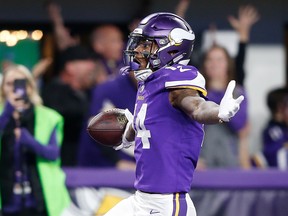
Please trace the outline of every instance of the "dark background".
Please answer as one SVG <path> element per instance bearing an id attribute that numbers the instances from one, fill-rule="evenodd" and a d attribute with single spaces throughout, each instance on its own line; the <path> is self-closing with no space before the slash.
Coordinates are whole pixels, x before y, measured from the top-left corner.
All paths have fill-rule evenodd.
<path id="1" fill-rule="evenodd" d="M 252 1 L 230 0 L 192 0 L 186 15 L 186 18 L 199 38 L 202 31 L 208 28 L 211 23 L 216 24 L 219 29 L 231 29 L 226 18 L 228 14 L 237 15 L 238 6 L 249 3 L 257 7 L 261 14 L 261 19 L 253 28 L 251 35 L 251 43 L 266 44 L 285 43 L 285 28 L 287 28 L 288 18 L 288 0 L 250 0 Z M 62 7 L 62 11 L 66 24 L 76 31 L 88 31 L 94 26 L 100 23 L 109 22 L 120 25 L 125 30 L 126 25 L 144 7 L 145 11 L 144 16 L 148 13 L 162 11 L 174 12 L 178 1 L 176 0 L 82 0 L 80 1 L 62 0 L 57 1 Z M 49 31 L 50 27 L 48 16 L 44 6 L 46 1 L 42 0 L 0 0 L 0 29 L 10 28 L 17 29 L 23 29 L 36 28 Z"/>
<path id="2" fill-rule="evenodd" d="M 194 31 L 196 36 L 196 41 L 194 49 L 194 59 L 198 59 L 196 50 L 200 49 L 202 33 L 212 24 L 216 25 L 219 30 L 231 29 L 226 17 L 231 14 L 237 16 L 239 6 L 247 4 L 254 5 L 259 11 L 261 15 L 261 19 L 253 27 L 251 33 L 250 44 L 269 45 L 284 45 L 286 54 L 286 74 L 288 74 L 288 0 L 252 0 L 248 1 L 244 0 L 191 0 L 185 18 L 189 23 Z M 62 13 L 66 26 L 71 30 L 72 34 L 81 34 L 84 42 L 89 40 L 89 34 L 94 27 L 102 23 L 110 23 L 117 24 L 123 31 L 126 38 L 129 32 L 127 26 L 136 16 L 142 17 L 150 13 L 162 11 L 175 12 L 175 8 L 179 0 L 80 0 L 55 0 L 62 7 Z M 44 31 L 45 38 L 51 34 L 52 30 L 50 22 L 45 6 L 46 0 L 0 0 L 0 30 L 8 29 L 12 30 L 23 29 L 28 30 L 39 29 Z M 286 75 L 286 82 L 288 86 L 288 75 Z"/>

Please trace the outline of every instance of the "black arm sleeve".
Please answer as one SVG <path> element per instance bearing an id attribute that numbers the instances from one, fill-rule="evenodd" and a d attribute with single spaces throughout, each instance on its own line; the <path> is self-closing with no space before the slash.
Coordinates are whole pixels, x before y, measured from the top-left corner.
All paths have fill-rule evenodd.
<path id="1" fill-rule="evenodd" d="M 239 45 L 238 53 L 235 60 L 236 73 L 235 76 L 236 82 L 241 85 L 244 86 L 245 73 L 244 68 L 244 64 L 246 52 L 246 43 L 240 42 Z"/>

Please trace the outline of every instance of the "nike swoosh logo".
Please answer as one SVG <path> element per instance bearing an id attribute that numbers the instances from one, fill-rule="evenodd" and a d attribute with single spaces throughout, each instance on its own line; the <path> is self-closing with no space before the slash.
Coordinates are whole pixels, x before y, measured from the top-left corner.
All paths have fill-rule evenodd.
<path id="1" fill-rule="evenodd" d="M 191 70 L 189 69 L 184 69 L 181 67 L 179 68 L 180 72 L 183 72 Z"/>
<path id="2" fill-rule="evenodd" d="M 150 214 L 155 214 L 160 213 L 160 212 L 156 210 L 152 210 L 151 209 Z"/>

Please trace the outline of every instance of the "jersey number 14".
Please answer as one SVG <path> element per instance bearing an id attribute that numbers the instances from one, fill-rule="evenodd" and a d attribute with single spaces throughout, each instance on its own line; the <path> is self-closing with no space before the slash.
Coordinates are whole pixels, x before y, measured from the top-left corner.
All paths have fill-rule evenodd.
<path id="1" fill-rule="evenodd" d="M 151 138 L 151 135 L 150 130 L 147 130 L 144 124 L 145 118 L 146 118 L 147 108 L 147 104 L 145 103 L 143 103 L 138 114 L 136 118 L 136 122 L 135 123 L 137 134 L 136 136 L 140 138 L 141 138 L 142 143 L 143 145 L 143 149 L 150 149 L 150 145 L 149 138 Z"/>

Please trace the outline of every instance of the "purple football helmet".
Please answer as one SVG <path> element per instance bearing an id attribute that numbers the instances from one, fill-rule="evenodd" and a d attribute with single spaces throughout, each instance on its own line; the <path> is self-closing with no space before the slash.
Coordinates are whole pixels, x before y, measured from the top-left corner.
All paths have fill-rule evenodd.
<path id="1" fill-rule="evenodd" d="M 163 12 L 161 13 L 155 13 L 148 16 L 143 19 L 135 30 L 130 34 L 129 39 L 126 50 L 124 51 L 125 55 L 125 64 L 128 66 L 130 70 L 137 71 L 139 68 L 139 64 L 134 61 L 135 51 L 133 50 L 138 46 L 140 42 L 147 41 L 153 41 L 158 45 L 158 49 L 154 53 L 146 52 L 141 54 L 147 58 L 149 62 L 146 69 L 150 68 L 154 71 L 162 67 L 171 65 L 175 63 L 188 64 L 193 48 L 195 36 L 189 24 L 185 20 L 175 14 Z"/>

